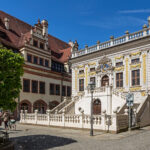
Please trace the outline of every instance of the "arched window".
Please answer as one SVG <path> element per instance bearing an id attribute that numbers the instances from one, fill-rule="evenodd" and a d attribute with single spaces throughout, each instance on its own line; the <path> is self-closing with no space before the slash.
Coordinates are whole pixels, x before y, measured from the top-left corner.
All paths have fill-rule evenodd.
<path id="1" fill-rule="evenodd" d="M 109 86 L 109 78 L 106 74 L 104 77 L 103 75 L 101 82 L 101 86 L 106 86 L 107 83 Z"/>
<path id="2" fill-rule="evenodd" d="M 95 99 L 97 100 L 94 100 L 93 105 L 93 114 L 96 115 L 100 115 L 101 113 L 101 101 L 99 99 Z"/>
<path id="3" fill-rule="evenodd" d="M 28 113 L 31 113 L 31 104 L 28 100 L 24 100 L 22 101 L 21 101 L 20 105 L 20 109 L 23 110 L 24 113 L 26 109 Z"/>
<path id="4" fill-rule="evenodd" d="M 41 114 L 46 113 L 47 105 L 43 100 L 39 100 L 35 102 L 33 106 L 34 111 L 37 110 L 38 110 L 38 113 L 43 113 Z"/>

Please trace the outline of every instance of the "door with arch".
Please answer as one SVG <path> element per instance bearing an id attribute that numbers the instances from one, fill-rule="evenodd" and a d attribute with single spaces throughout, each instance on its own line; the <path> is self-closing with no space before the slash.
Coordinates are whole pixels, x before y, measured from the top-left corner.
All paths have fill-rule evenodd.
<path id="1" fill-rule="evenodd" d="M 93 114 L 96 115 L 100 115 L 101 113 L 101 101 L 99 99 L 95 99 L 97 100 L 94 100 L 93 105 Z"/>
<path id="2" fill-rule="evenodd" d="M 107 83 L 109 86 L 109 78 L 106 74 L 104 77 L 103 75 L 101 82 L 101 86 L 106 86 Z"/>

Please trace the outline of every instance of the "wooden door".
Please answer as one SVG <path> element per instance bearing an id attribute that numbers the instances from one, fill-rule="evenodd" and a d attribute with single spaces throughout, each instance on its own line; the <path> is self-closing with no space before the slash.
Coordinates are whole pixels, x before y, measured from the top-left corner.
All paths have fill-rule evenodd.
<path id="1" fill-rule="evenodd" d="M 96 115 L 100 115 L 101 113 L 101 101 L 99 99 L 95 99 L 97 100 L 94 100 L 93 105 L 93 114 Z"/>

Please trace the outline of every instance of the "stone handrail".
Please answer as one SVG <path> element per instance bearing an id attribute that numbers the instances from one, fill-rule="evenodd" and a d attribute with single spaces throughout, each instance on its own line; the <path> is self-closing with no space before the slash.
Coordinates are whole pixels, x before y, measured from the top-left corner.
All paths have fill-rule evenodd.
<path id="1" fill-rule="evenodd" d="M 65 100 L 51 110 L 50 111 L 51 113 L 55 113 L 55 111 L 59 111 L 61 109 L 69 102 L 70 102 L 71 99 L 65 99 Z"/>
<path id="2" fill-rule="evenodd" d="M 59 112 L 59 113 L 63 113 L 61 112 L 65 111 L 65 113 L 69 112 L 73 107 L 75 103 L 75 101 L 73 99 L 72 101 L 62 108 Z"/>
<path id="3" fill-rule="evenodd" d="M 113 89 L 112 92 L 112 94 L 117 95 L 115 96 L 120 97 L 125 100 L 126 98 L 126 94 L 122 92 L 117 91 L 119 90 Z"/>
<path id="4" fill-rule="evenodd" d="M 110 40 L 102 43 L 100 43 L 96 45 L 90 47 L 86 47 L 86 48 L 72 53 L 72 58 L 78 57 L 79 56 L 86 55 L 86 54 L 101 50 L 109 47 L 114 46 L 130 41 L 138 39 L 143 37 L 146 36 L 150 35 L 150 28 L 148 28 L 132 33 L 126 33 L 126 35 L 116 38 Z"/>

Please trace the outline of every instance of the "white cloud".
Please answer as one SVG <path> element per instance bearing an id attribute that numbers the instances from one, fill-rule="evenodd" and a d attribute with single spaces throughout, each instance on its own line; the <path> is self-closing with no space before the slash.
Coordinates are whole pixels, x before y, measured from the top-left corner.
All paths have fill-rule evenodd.
<path id="1" fill-rule="evenodd" d="M 126 27 L 133 26 L 131 27 L 138 26 L 142 26 L 142 25 L 147 23 L 147 20 L 142 19 L 140 18 L 128 16 L 115 16 L 115 17 L 103 19 L 102 20 L 98 19 L 100 20 L 87 20 L 83 22 L 81 22 L 82 25 L 87 26 L 95 27 L 100 28 L 111 29 L 121 27 Z"/>
<path id="2" fill-rule="evenodd" d="M 135 13 L 150 13 L 150 9 L 139 9 L 135 10 L 122 10 L 118 12 L 124 14 Z"/>

